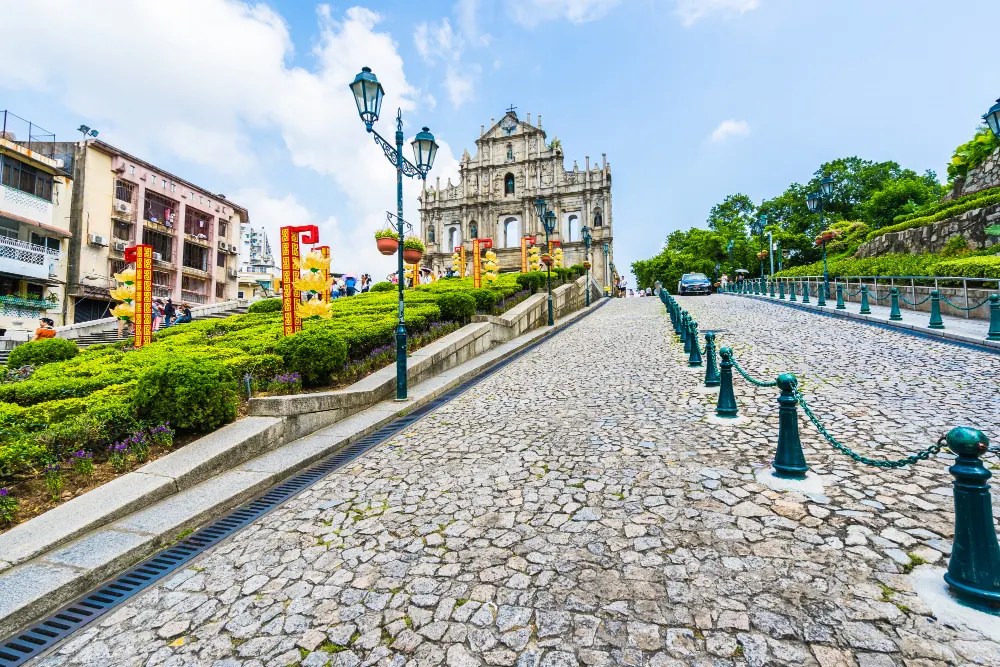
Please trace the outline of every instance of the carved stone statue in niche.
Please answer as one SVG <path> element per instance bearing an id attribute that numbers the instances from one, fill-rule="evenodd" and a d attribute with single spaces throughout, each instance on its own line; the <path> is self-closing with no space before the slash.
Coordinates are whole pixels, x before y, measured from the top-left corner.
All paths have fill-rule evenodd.
<path id="1" fill-rule="evenodd" d="M 428 232 L 428 239 L 430 243 L 435 243 L 435 232 L 434 227 L 433 225 L 429 227 Z"/>
<path id="2" fill-rule="evenodd" d="M 506 158 L 508 162 L 513 162 L 514 160 L 514 156 L 512 146 L 513 145 L 509 144 L 507 146 L 507 153 Z"/>

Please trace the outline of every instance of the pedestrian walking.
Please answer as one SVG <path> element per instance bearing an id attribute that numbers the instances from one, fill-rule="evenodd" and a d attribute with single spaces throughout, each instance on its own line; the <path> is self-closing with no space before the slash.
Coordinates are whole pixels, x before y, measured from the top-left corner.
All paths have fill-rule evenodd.
<path id="1" fill-rule="evenodd" d="M 170 327 L 176 316 L 176 310 L 170 298 L 167 298 L 163 307 L 164 327 Z"/>

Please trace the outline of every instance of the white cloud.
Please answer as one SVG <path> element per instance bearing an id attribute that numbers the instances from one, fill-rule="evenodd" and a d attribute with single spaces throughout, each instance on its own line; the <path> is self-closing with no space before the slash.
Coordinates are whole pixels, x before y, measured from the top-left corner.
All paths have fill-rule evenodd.
<path id="1" fill-rule="evenodd" d="M 508 10 L 513 20 L 528 28 L 533 28 L 541 23 L 553 20 L 564 19 L 574 23 L 582 23 L 600 19 L 607 15 L 622 0 L 511 0 L 508 4 Z"/>
<path id="2" fill-rule="evenodd" d="M 225 172 L 243 174 L 246 187 L 251 187 L 257 161 L 255 138 L 274 132 L 282 138 L 294 165 L 328 176 L 342 193 L 351 223 L 338 225 L 332 217 L 324 220 L 336 242 L 358 247 L 335 247 L 333 240 L 321 237 L 348 270 L 376 272 L 372 232 L 384 222 L 384 210 L 395 203 L 395 173 L 358 118 L 348 85 L 363 64 L 372 67 L 387 92 L 378 129 L 391 138 L 396 108 L 412 112 L 418 92 L 406 79 L 402 60 L 390 35 L 378 30 L 379 14 L 360 7 L 349 8 L 342 17 L 334 18 L 326 5 L 319 8 L 320 38 L 312 53 L 315 65 L 308 69 L 287 65 L 293 46 L 283 18 L 264 5 L 249 5 L 237 0 L 182 0 L 133 3 L 125 13 L 117 0 L 95 0 L 85 3 L 38 0 L 18 8 L 20 22 L 46 26 L 46 48 L 38 50 L 37 35 L 29 31 L 7 31 L 0 43 L 0 88 L 29 91 L 55 99 L 89 125 L 100 129 L 102 138 L 130 152 L 154 160 L 171 155 Z M 247 189 L 263 214 L 275 220 L 324 219 L 301 205 L 293 195 L 267 195 Z M 406 179 L 406 217 L 415 223 L 418 183 Z M 447 142 L 440 140 L 439 163 L 447 165 L 454 160 Z M 233 195 L 235 203 L 246 204 L 255 223 L 258 211 Z M 406 127 L 409 138 L 417 128 Z"/>
<path id="3" fill-rule="evenodd" d="M 417 25 L 414 34 L 414 41 L 418 52 L 425 61 L 432 64 L 436 59 L 449 60 L 457 59 L 464 47 L 463 41 L 452 29 L 448 19 L 444 18 L 438 24 L 422 23 Z"/>
<path id="4" fill-rule="evenodd" d="M 466 102 L 472 99 L 474 92 L 474 80 L 478 78 L 481 73 L 481 67 L 477 64 L 464 67 L 458 64 L 449 64 L 446 71 L 444 84 L 451 102 L 456 109 Z"/>
<path id="5" fill-rule="evenodd" d="M 759 0 L 677 0 L 676 12 L 681 19 L 683 25 L 688 28 L 701 19 L 713 15 L 720 15 L 728 17 L 740 16 L 759 7 Z"/>
<path id="6" fill-rule="evenodd" d="M 743 120 L 728 119 L 721 122 L 712 133 L 711 138 L 712 142 L 720 143 L 725 141 L 731 137 L 748 136 L 751 131 L 749 124 Z"/>

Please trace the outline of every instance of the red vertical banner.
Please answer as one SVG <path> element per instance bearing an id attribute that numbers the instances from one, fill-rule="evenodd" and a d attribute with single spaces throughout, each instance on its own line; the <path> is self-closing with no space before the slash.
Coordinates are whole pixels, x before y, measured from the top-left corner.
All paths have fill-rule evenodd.
<path id="1" fill-rule="evenodd" d="M 521 240 L 521 272 L 524 273 L 528 272 L 528 250 L 529 244 L 534 245 L 536 241 L 536 237 L 532 236 L 524 236 Z"/>
<path id="2" fill-rule="evenodd" d="M 330 250 L 329 246 L 320 246 L 313 249 L 320 252 L 321 256 L 325 259 L 330 259 Z M 321 270 L 324 282 L 328 284 L 330 279 L 330 272 L 329 267 Z M 331 288 L 328 286 L 324 292 L 320 296 L 320 298 L 328 302 L 329 302 L 331 294 Z"/>
<path id="3" fill-rule="evenodd" d="M 300 244 L 300 233 L 305 232 L 306 236 L 301 240 L 306 243 L 318 243 L 318 229 L 314 224 L 305 226 L 288 226 L 280 228 L 282 288 L 283 334 L 288 337 L 301 329 L 301 322 L 296 316 L 296 310 L 301 300 L 301 292 L 294 287 L 295 281 L 299 278 Z"/>
<path id="4" fill-rule="evenodd" d="M 138 245 L 125 249 L 125 262 L 135 262 L 135 280 L 134 315 L 133 319 L 134 329 L 134 348 L 140 348 L 152 341 L 152 269 L 153 263 L 152 256 L 153 248 L 149 245 Z"/>

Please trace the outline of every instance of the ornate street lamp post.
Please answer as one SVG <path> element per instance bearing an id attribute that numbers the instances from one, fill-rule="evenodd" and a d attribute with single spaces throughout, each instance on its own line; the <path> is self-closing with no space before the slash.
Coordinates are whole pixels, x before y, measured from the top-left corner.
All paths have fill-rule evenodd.
<path id="1" fill-rule="evenodd" d="M 997 138 L 1000 138 L 1000 99 L 995 103 L 983 117 L 983 119 Z"/>
<path id="2" fill-rule="evenodd" d="M 585 245 L 585 257 L 586 279 L 586 306 L 590 306 L 590 285 L 589 281 L 590 263 L 590 249 L 592 241 L 592 236 L 589 227 L 583 226 L 581 231 Z"/>
<path id="3" fill-rule="evenodd" d="M 824 177 L 820 182 L 821 191 L 812 193 L 807 198 L 806 204 L 812 214 L 818 210 L 820 215 L 820 223 L 821 233 L 824 225 L 824 214 L 825 202 L 830 196 L 833 190 L 834 180 L 830 177 Z M 829 275 L 827 263 L 826 240 L 822 240 L 824 289 L 826 294 L 826 298 L 830 299 Z"/>
<path id="4" fill-rule="evenodd" d="M 763 214 L 753 225 L 751 230 L 756 233 L 758 237 L 758 245 L 763 246 L 763 232 L 767 222 L 767 215 Z M 760 277 L 763 281 L 764 273 L 764 269 L 762 257 L 758 254 L 760 269 Z"/>
<path id="5" fill-rule="evenodd" d="M 605 287 L 609 286 L 610 274 L 609 263 L 609 259 L 610 245 L 606 240 L 603 244 L 603 251 L 605 259 L 605 269 L 604 273 L 605 281 Z M 607 296 L 610 298 L 612 294 L 612 290 L 610 287 L 607 291 Z"/>
<path id="6" fill-rule="evenodd" d="M 373 130 L 373 124 L 378 120 L 384 93 L 383 88 L 369 67 L 364 67 L 349 86 L 355 98 L 359 114 L 367 130 L 384 152 L 388 160 L 397 168 L 397 217 L 399 241 L 398 258 L 398 324 L 396 334 L 396 400 L 401 401 L 407 399 L 407 335 L 404 318 L 404 270 L 403 249 L 404 233 L 402 176 L 417 177 L 424 181 L 433 164 L 438 147 L 428 128 L 424 126 L 411 143 L 416 165 L 407 160 L 402 153 L 404 140 L 401 109 L 397 110 L 395 140 L 395 147 Z"/>
<path id="7" fill-rule="evenodd" d="M 546 252 L 548 252 L 550 235 L 554 232 L 556 221 L 555 213 L 547 208 L 546 201 L 540 197 L 535 201 L 536 212 L 543 225 L 546 237 Z M 551 280 L 551 262 L 546 264 L 547 270 L 547 288 L 548 296 L 547 300 L 548 312 L 548 326 L 554 326 L 554 319 Z"/>

